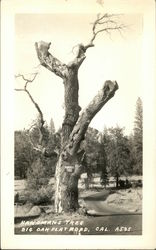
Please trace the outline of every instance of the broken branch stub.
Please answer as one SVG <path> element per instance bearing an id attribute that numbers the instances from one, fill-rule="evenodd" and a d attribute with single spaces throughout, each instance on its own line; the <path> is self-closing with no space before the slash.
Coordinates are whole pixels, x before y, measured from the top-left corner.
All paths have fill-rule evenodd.
<path id="1" fill-rule="evenodd" d="M 49 51 L 51 43 L 43 42 L 45 41 L 39 41 L 41 42 L 36 42 L 35 45 L 36 50 L 38 58 L 42 66 L 43 66 L 49 70 L 54 73 L 58 76 L 64 79 L 66 76 L 68 72 L 67 66 L 51 54 Z"/>

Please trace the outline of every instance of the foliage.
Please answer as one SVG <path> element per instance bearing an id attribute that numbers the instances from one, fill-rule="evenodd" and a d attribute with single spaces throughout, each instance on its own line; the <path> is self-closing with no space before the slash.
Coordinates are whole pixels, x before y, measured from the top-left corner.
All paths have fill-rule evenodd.
<path id="1" fill-rule="evenodd" d="M 27 177 L 27 181 L 26 188 L 28 190 L 26 195 L 27 197 L 27 201 L 28 201 L 34 204 L 40 204 L 44 203 L 51 202 L 52 194 L 52 187 L 49 188 L 48 186 L 49 180 L 49 171 L 47 171 L 48 167 L 44 158 L 38 153 L 38 155 L 36 155 L 36 158 L 32 164 L 30 169 L 28 169 Z"/>
<path id="2" fill-rule="evenodd" d="M 88 179 L 85 179 L 86 189 L 90 188 L 89 187 L 89 183 L 91 182 L 92 176 L 93 173 L 98 172 L 98 167 L 99 167 L 98 163 L 99 155 L 99 148 L 98 135 L 99 131 L 93 128 L 89 127 L 86 134 L 85 139 L 85 161 L 83 162 L 84 168 L 84 170 L 87 174 Z"/>
<path id="3" fill-rule="evenodd" d="M 33 162 L 27 173 L 27 189 L 28 191 L 26 196 L 28 201 L 34 204 L 36 204 L 51 203 L 51 202 L 53 195 L 53 190 L 51 186 L 49 186 L 49 179 L 54 175 L 57 158 L 57 157 L 53 155 L 51 156 L 46 156 L 40 152 L 34 150 L 33 158 Z M 46 146 L 46 150 L 47 154 L 49 154 L 55 150 L 59 150 L 60 146 L 60 136 L 59 132 L 55 133 L 54 124 L 51 119 L 51 121 L 50 126 L 45 125 L 44 128 L 44 146 Z M 37 124 L 33 128 L 32 133 L 31 135 L 34 142 L 34 143 L 38 144 L 40 139 L 39 137 L 39 133 L 37 133 Z"/>
<path id="4" fill-rule="evenodd" d="M 38 117 L 33 123 L 33 124 L 30 130 L 16 131 L 15 132 L 15 176 L 20 179 L 27 178 L 27 172 L 30 168 L 32 164 L 35 160 L 38 153 L 33 147 L 34 146 L 38 145 L 40 140 L 40 135 L 38 127 Z M 60 148 L 61 141 L 60 138 L 60 131 L 59 131 L 55 133 L 55 129 L 53 121 L 51 120 L 49 128 L 45 123 L 43 134 L 44 132 L 44 146 L 46 146 L 46 151 L 49 153 L 55 151 L 59 152 Z M 42 162 L 44 158 L 44 165 L 48 165 L 46 170 L 49 176 L 49 177 L 55 174 L 55 167 L 57 159 L 55 156 L 51 156 L 53 157 L 43 157 Z"/>
<path id="5" fill-rule="evenodd" d="M 125 135 L 124 137 L 123 128 L 117 127 L 115 128 L 111 128 L 107 130 L 105 128 L 105 141 L 106 139 L 107 143 L 105 143 L 105 149 L 107 157 L 107 163 L 109 174 L 109 175 L 113 176 L 116 180 L 116 185 L 118 188 L 118 185 L 119 177 L 123 175 L 127 176 L 129 174 L 130 170 L 130 151 L 129 146 L 128 139 Z"/>
<path id="6" fill-rule="evenodd" d="M 85 150 L 86 154 L 86 160 L 87 168 L 86 168 L 88 175 L 91 175 L 91 173 L 98 172 L 99 172 L 100 168 L 100 150 L 99 135 L 99 131 L 93 128 L 89 127 L 86 134 L 85 138 L 86 144 Z"/>
<path id="7" fill-rule="evenodd" d="M 86 134 L 85 139 L 86 143 L 85 150 L 86 154 L 85 165 L 85 170 L 87 173 L 88 177 L 87 181 L 90 182 L 92 177 L 92 174 L 95 173 L 100 173 L 101 175 L 101 184 L 105 186 L 108 185 L 109 181 L 108 176 L 106 160 L 107 161 L 106 153 L 104 149 L 103 140 L 101 142 L 101 133 L 96 129 L 89 127 Z M 89 182 L 88 185 L 89 187 Z"/>
<path id="8" fill-rule="evenodd" d="M 43 186 L 37 190 L 34 190 L 34 189 L 30 191 L 27 191 L 25 194 L 25 198 L 26 200 L 34 205 L 41 205 L 50 204 L 52 203 L 52 199 L 54 194 L 53 187 L 50 185 L 46 186 Z"/>
<path id="9" fill-rule="evenodd" d="M 134 124 L 134 131 L 133 142 L 134 146 L 135 162 L 135 173 L 138 174 L 142 174 L 142 167 L 143 149 L 143 141 L 142 143 L 143 137 L 143 109 L 142 102 L 141 98 L 138 98 L 136 104 L 136 112 Z"/>
<path id="10" fill-rule="evenodd" d="M 129 158 L 130 162 L 130 166 L 129 173 L 130 175 L 134 175 L 137 174 L 136 171 L 136 156 L 134 142 L 134 136 L 135 135 L 131 134 L 128 139 L 129 139 L 128 144 L 129 142 L 130 156 L 130 160 Z"/>
<path id="11" fill-rule="evenodd" d="M 26 134 L 26 133 L 25 129 L 24 131 L 15 131 L 15 148 L 14 152 L 15 158 L 15 169 L 14 167 L 15 172 L 15 176 L 22 179 L 28 177 L 26 176 L 27 170 L 30 166 L 33 158 L 32 147 L 30 143 Z"/>
<path id="12" fill-rule="evenodd" d="M 27 179 L 26 186 L 27 191 L 25 192 L 24 197 L 25 200 L 35 205 L 40 204 L 51 203 L 53 195 L 53 191 L 51 186 L 49 186 L 49 179 L 54 175 L 57 158 L 56 156 L 46 157 L 40 152 L 34 149 L 33 146 L 38 145 L 40 140 L 40 134 L 38 128 L 38 118 L 33 125 L 30 131 L 16 131 L 15 134 L 15 174 L 21 178 L 25 177 Z M 44 144 L 48 153 L 52 152 L 56 149 L 59 150 L 60 146 L 60 132 L 54 133 L 54 123 L 52 129 L 52 121 L 49 128 L 46 124 L 44 127 L 44 137 L 45 139 Z"/>
<path id="13" fill-rule="evenodd" d="M 109 141 L 109 138 L 107 133 L 107 129 L 105 129 L 105 131 L 102 137 L 101 138 L 101 150 L 102 154 L 103 158 L 102 156 L 101 171 L 101 186 L 102 184 L 105 188 L 109 183 L 108 168 L 108 160 L 106 150 L 107 145 Z"/>
<path id="14" fill-rule="evenodd" d="M 109 183 L 108 173 L 106 168 L 103 168 L 103 171 L 101 173 L 101 180 L 100 178 L 101 182 L 101 185 L 105 187 L 106 189 L 106 187 Z"/>
<path id="15" fill-rule="evenodd" d="M 56 130 L 55 132 L 55 127 L 53 119 L 51 118 L 49 126 L 49 133 L 51 134 L 55 134 Z"/>
<path id="16" fill-rule="evenodd" d="M 48 143 L 49 139 L 49 132 L 50 134 L 48 127 L 48 126 L 45 121 L 43 126 L 41 126 L 41 119 L 39 115 L 38 115 L 36 119 L 33 122 L 28 132 L 29 136 L 30 139 L 32 144 L 37 148 L 38 145 L 43 145 L 41 146 L 46 147 Z"/>

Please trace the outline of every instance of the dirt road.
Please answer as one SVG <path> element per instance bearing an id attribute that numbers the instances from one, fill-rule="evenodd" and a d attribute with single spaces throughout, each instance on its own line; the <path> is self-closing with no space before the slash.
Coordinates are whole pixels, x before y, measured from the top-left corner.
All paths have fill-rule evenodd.
<path id="1" fill-rule="evenodd" d="M 29 225 L 29 223 L 23 226 L 15 227 L 15 234 L 38 234 L 61 235 L 106 235 L 142 235 L 142 217 L 141 213 L 132 213 L 124 209 L 114 206 L 109 206 L 105 201 L 109 195 L 109 191 L 106 190 L 99 193 L 92 195 L 84 197 L 83 198 L 88 211 L 92 211 L 92 215 L 90 212 L 90 216 L 84 216 L 82 217 L 78 215 L 76 217 L 75 215 L 71 216 L 66 215 L 60 216 L 56 216 L 51 214 L 47 219 L 47 217 L 37 218 L 37 225 Z M 49 226 L 50 220 L 51 224 Z"/>

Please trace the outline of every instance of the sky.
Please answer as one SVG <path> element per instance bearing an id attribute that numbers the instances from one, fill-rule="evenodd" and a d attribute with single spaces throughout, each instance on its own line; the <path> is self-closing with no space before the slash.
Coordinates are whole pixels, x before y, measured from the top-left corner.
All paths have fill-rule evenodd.
<path id="1" fill-rule="evenodd" d="M 112 99 L 104 106 L 94 118 L 89 125 L 103 132 L 104 127 L 114 127 L 118 125 L 125 128 L 125 133 L 128 134 L 132 133 L 134 123 L 136 103 L 138 97 L 142 97 L 142 15 L 138 14 L 123 14 L 117 18 L 119 23 L 124 23 L 127 27 L 122 31 L 122 35 L 118 32 L 112 32 L 111 37 L 104 33 L 99 35 L 95 41 L 95 47 L 88 49 L 85 60 L 79 70 L 79 104 L 83 110 L 102 87 L 104 80 L 117 80 L 119 88 Z M 53 13 L 51 14 L 15 14 L 15 74 L 23 74 L 27 77 L 30 77 L 30 73 L 38 72 L 39 73 L 34 82 L 29 85 L 29 90 L 33 97 L 40 107 L 48 124 L 52 117 L 57 130 L 61 126 L 64 114 L 64 92 L 62 80 L 53 73 L 41 66 L 38 66 L 39 62 L 35 50 L 34 43 L 42 40 L 51 43 L 50 53 L 66 64 L 74 57 L 76 51 L 73 47 L 79 43 L 87 44 L 90 40 L 92 36 L 92 24 L 96 18 L 96 13 Z M 18 130 L 29 127 L 38 114 L 25 92 L 15 92 L 15 116 L 14 129 Z M 21 88 L 24 84 L 23 80 L 19 78 L 15 80 L 15 88 Z"/>

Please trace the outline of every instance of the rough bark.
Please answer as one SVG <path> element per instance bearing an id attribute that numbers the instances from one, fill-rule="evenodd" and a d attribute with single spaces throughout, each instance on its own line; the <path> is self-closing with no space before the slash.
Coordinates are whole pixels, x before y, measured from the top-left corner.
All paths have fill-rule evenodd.
<path id="1" fill-rule="evenodd" d="M 67 142 L 75 124 L 77 122 L 79 115 L 80 107 L 78 101 L 79 85 L 78 80 L 77 69 L 75 68 L 70 68 L 69 67 L 67 76 L 64 80 L 64 95 L 65 111 L 65 115 L 64 120 L 62 126 L 62 136 L 61 140 L 62 146 Z"/>
<path id="2" fill-rule="evenodd" d="M 55 174 L 56 179 L 55 206 L 55 211 L 60 214 L 62 211 L 66 211 L 75 210 L 78 208 L 78 182 L 80 175 L 83 171 L 83 167 L 80 163 L 82 159 L 83 150 L 80 144 L 84 138 L 85 133 L 91 121 L 95 115 L 104 105 L 108 100 L 114 96 L 115 92 L 118 88 L 118 83 L 110 81 L 106 81 L 103 87 L 94 98 L 80 116 L 70 135 L 68 142 L 63 149 L 56 167 L 56 176 Z M 68 170 L 68 165 L 70 167 Z"/>
<path id="3" fill-rule="evenodd" d="M 66 142 L 67 144 L 67 142 L 75 124 L 76 124 L 77 120 L 79 116 L 79 112 L 81 109 L 78 102 L 79 87 L 78 76 L 78 70 L 85 58 L 85 53 L 88 48 L 93 46 L 94 45 L 89 45 L 85 46 L 81 44 L 78 45 L 78 51 L 76 57 L 67 65 L 63 63 L 58 59 L 52 55 L 49 51 L 51 43 L 47 43 L 43 41 L 39 42 L 35 42 L 35 46 L 38 57 L 40 62 L 43 66 L 63 79 L 64 87 L 64 95 L 65 111 L 65 115 L 64 120 L 62 126 L 62 148 Z"/>
<path id="4" fill-rule="evenodd" d="M 78 182 L 81 172 L 81 164 L 80 166 L 78 162 L 75 155 L 71 157 L 68 157 L 68 159 L 64 160 L 64 156 L 65 155 L 61 154 L 57 163 L 55 176 L 56 180 L 55 187 L 55 209 L 56 213 L 74 211 L 78 209 Z"/>
<path id="5" fill-rule="evenodd" d="M 106 103 L 113 97 L 115 93 L 118 88 L 118 85 L 116 81 L 114 81 L 114 82 L 109 80 L 105 82 L 102 88 L 89 104 L 85 110 L 84 108 L 84 110 L 80 116 L 70 136 L 68 146 L 68 152 L 69 150 L 70 154 L 74 154 L 78 149 L 81 141 L 83 140 L 84 136 L 85 133 L 91 121 L 96 114 L 96 113 L 100 111 L 100 110 L 104 105 Z"/>
<path id="6" fill-rule="evenodd" d="M 41 41 L 37 43 L 36 41 L 35 46 L 38 58 L 42 66 L 43 66 L 49 70 L 54 73 L 58 76 L 62 78 L 66 77 L 67 70 L 67 66 L 58 59 L 49 53 L 49 50 L 51 43 L 43 42 L 45 41 Z"/>

